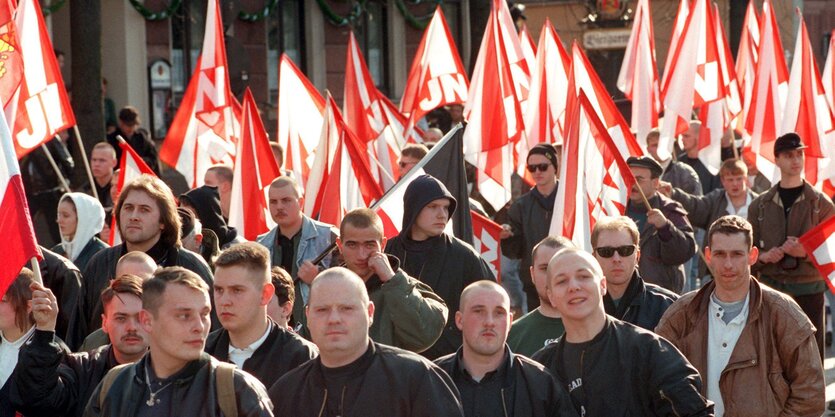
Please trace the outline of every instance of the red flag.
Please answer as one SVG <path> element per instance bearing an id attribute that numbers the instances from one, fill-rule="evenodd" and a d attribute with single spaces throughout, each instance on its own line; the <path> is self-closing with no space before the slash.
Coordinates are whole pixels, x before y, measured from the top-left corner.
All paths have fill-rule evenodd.
<path id="1" fill-rule="evenodd" d="M 658 76 L 655 53 L 654 34 L 650 9 L 648 0 L 639 0 L 634 16 L 632 30 L 618 78 L 617 86 L 632 103 L 631 124 L 632 128 L 636 133 L 638 142 L 646 149 L 646 137 L 650 130 L 658 126 L 658 115 L 661 108 Z"/>
<path id="2" fill-rule="evenodd" d="M 120 141 L 119 145 L 122 151 L 123 158 L 121 159 L 119 171 L 119 176 L 116 187 L 116 194 L 117 198 L 124 186 L 142 175 L 146 175 L 157 176 L 154 172 L 135 151 L 127 142 Z M 118 214 L 113 212 L 110 228 L 110 234 L 108 237 L 108 244 L 111 246 L 117 245 L 122 242 L 116 219 Z"/>
<path id="3" fill-rule="evenodd" d="M 767 0 L 763 4 L 763 17 L 755 76 L 749 107 L 745 115 L 745 130 L 751 138 L 750 148 L 756 155 L 756 165 L 759 171 L 769 179 L 776 180 L 777 172 L 774 165 L 773 147 L 782 121 L 785 101 L 788 91 L 788 72 L 784 58 L 782 45 L 778 31 L 778 27 L 771 2 Z"/>
<path id="4" fill-rule="evenodd" d="M 528 111 L 526 120 L 528 149 L 539 143 L 544 142 L 562 144 L 566 99 L 568 92 L 568 76 L 570 69 L 571 61 L 549 19 L 547 17 L 539 38 L 538 54 L 532 71 L 531 88 L 528 104 Z M 520 160 L 526 161 L 525 155 L 520 155 Z"/>
<path id="5" fill-rule="evenodd" d="M 209 0 L 207 7 L 206 25 L 201 55 L 181 103 L 160 150 L 160 159 L 182 173 L 191 188 L 202 185 L 205 173 L 210 166 L 219 163 L 231 164 L 234 159 L 239 123 L 235 116 L 233 105 L 233 97 L 230 90 L 223 29 L 218 0 Z"/>
<path id="6" fill-rule="evenodd" d="M 501 283 L 501 255 L 500 234 L 502 230 L 501 226 L 490 219 L 481 215 L 475 211 L 471 210 L 472 223 L 473 229 L 473 247 L 487 263 L 499 283 Z"/>
<path id="7" fill-rule="evenodd" d="M 34 0 L 22 0 L 17 9 L 15 24 L 17 28 L 23 62 L 23 78 L 14 94 L 4 107 L 6 119 L 10 121 L 13 140 L 17 157 L 21 158 L 29 152 L 62 130 L 75 125 L 76 121 L 68 99 L 60 71 L 46 27 L 44 23 L 39 3 Z"/>
<path id="8" fill-rule="evenodd" d="M 597 219 L 603 216 L 623 215 L 629 196 L 635 181 L 626 163 L 605 127 L 598 118 L 585 93 L 581 92 L 577 100 L 572 100 L 568 110 L 565 142 L 563 146 L 562 159 L 560 166 L 562 180 L 556 196 L 555 206 L 563 209 L 554 211 L 549 234 L 568 237 L 583 249 L 591 250 L 590 236 Z"/>
<path id="9" fill-rule="evenodd" d="M 467 102 L 469 84 L 467 75 L 443 14 L 441 7 L 437 6 L 434 14 L 422 37 L 410 70 L 400 105 L 401 112 L 409 117 L 408 126 L 413 126 L 430 111 L 441 106 L 457 103 L 463 103 Z"/>
<path id="10" fill-rule="evenodd" d="M 661 85 L 666 84 L 674 56 L 682 33 L 691 7 L 689 0 L 680 0 L 670 39 L 670 42 L 665 62 L 664 71 L 662 76 Z"/>
<path id="11" fill-rule="evenodd" d="M 0 104 L 7 105 L 20 85 L 21 80 L 23 76 L 23 58 L 20 48 L 16 24 L 13 18 L 14 6 L 10 0 L 0 0 Z"/>
<path id="12" fill-rule="evenodd" d="M 520 44 L 523 56 L 525 60 L 528 69 L 531 73 L 536 64 L 537 52 L 537 46 L 528 30 L 527 25 L 523 25 L 519 33 Z M 547 16 L 545 20 L 548 20 Z"/>
<path id="13" fill-rule="evenodd" d="M 761 19 L 756 10 L 753 1 L 749 0 L 743 24 L 736 61 L 736 72 L 737 80 L 740 86 L 740 91 L 743 101 L 743 115 L 747 113 L 753 89 L 753 84 L 757 62 L 757 57 L 760 41 L 760 31 Z M 742 130 L 742 123 L 738 126 Z"/>
<path id="14" fill-rule="evenodd" d="M 835 121 L 826 99 L 824 91 L 803 17 L 798 10 L 801 25 L 798 30 L 788 88 L 788 95 L 785 105 L 781 133 L 796 132 L 808 148 L 805 151 L 805 167 L 804 172 L 806 181 L 814 185 L 821 185 L 825 179 L 835 179 L 835 167 L 832 167 L 832 159 L 835 155 Z"/>
<path id="15" fill-rule="evenodd" d="M 0 212 L 0 233 L 4 240 L 3 250 L 0 256 L 0 298 L 2 298 L 8 288 L 18 275 L 20 271 L 32 257 L 43 258 L 37 245 L 15 151 L 8 125 L 4 117 L 0 114 L 0 151 L 3 155 L 0 159 Z"/>
<path id="16" fill-rule="evenodd" d="M 826 93 L 827 100 L 832 110 L 835 111 L 835 68 L 833 68 L 833 60 L 835 60 L 835 29 L 830 34 L 830 41 L 827 56 L 822 75 L 822 82 L 823 88 Z"/>
<path id="17" fill-rule="evenodd" d="M 275 225 L 269 213 L 267 191 L 272 180 L 281 175 L 277 163 L 273 157 L 265 130 L 254 99 L 248 87 L 244 95 L 241 137 L 238 141 L 231 194 L 231 203 L 229 215 L 229 225 L 237 228 L 246 239 L 254 241 L 257 236 L 270 230 Z"/>
<path id="18" fill-rule="evenodd" d="M 832 292 L 835 293 L 835 233 L 835 216 L 832 216 L 807 232 L 799 238 L 799 242 L 802 244 L 810 258 L 819 271 Z"/>

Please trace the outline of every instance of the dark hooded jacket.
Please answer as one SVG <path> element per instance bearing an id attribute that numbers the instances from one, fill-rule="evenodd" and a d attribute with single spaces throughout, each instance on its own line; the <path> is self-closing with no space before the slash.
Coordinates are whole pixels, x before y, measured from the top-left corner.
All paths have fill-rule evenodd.
<path id="1" fill-rule="evenodd" d="M 205 185 L 186 192 L 179 197 L 180 202 L 184 201 L 196 211 L 196 215 L 199 219 L 203 228 L 211 230 L 217 235 L 220 248 L 224 249 L 231 244 L 240 242 L 235 228 L 228 226 L 222 215 L 220 204 L 220 199 L 217 188 Z"/>
<path id="2" fill-rule="evenodd" d="M 653 284 L 645 283 L 636 268 L 623 295 L 616 306 L 611 296 L 608 292 L 603 297 L 605 312 L 613 317 L 650 331 L 654 330 L 669 306 L 677 300 L 679 296 L 673 292 Z"/>
<path id="3" fill-rule="evenodd" d="M 401 233 L 388 241 L 385 251 L 401 260 L 401 268 L 410 276 L 414 277 L 428 285 L 443 299 L 449 309 L 449 317 L 454 317 L 459 305 L 460 294 L 467 285 L 480 280 L 496 280 L 487 264 L 470 245 L 446 233 L 420 241 L 415 241 L 410 238 L 411 228 L 422 209 L 432 201 L 445 198 L 450 201 L 449 213 L 451 217 L 456 207 L 456 201 L 443 184 L 432 176 L 424 175 L 415 178 L 407 188 L 404 195 L 404 213 Z M 456 351 L 462 342 L 462 335 L 452 320 L 448 319 L 447 324 L 440 338 L 433 346 L 423 353 L 427 357 L 433 359 Z"/>
<path id="4" fill-rule="evenodd" d="M 82 342 L 88 331 L 83 315 L 82 276 L 78 268 L 67 259 L 41 246 L 43 258 L 39 263 L 44 285 L 55 294 L 59 308 L 56 326 L 56 334 L 72 349 L 77 348 Z"/>

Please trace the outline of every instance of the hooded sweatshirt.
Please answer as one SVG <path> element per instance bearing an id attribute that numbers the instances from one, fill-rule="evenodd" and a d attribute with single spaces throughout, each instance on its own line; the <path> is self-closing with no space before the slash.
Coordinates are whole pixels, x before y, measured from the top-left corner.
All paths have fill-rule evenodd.
<path id="1" fill-rule="evenodd" d="M 96 252 L 107 245 L 100 241 L 94 236 L 100 232 L 104 225 L 105 213 L 101 203 L 96 199 L 84 193 L 72 192 L 63 195 L 60 201 L 70 199 L 74 205 L 77 217 L 77 222 L 76 231 L 72 239 L 68 240 L 66 236 L 61 236 L 62 241 L 57 249 L 59 253 L 65 256 L 74 263 L 81 269 L 86 265 L 86 261 Z M 88 244 L 93 244 L 84 257 L 81 256 Z M 83 265 L 78 264 L 80 260 L 83 260 Z"/>
<path id="2" fill-rule="evenodd" d="M 226 247 L 236 239 L 237 235 L 235 228 L 228 226 L 222 215 L 219 194 L 217 188 L 206 185 L 193 189 L 180 196 L 180 201 L 186 201 L 189 206 L 193 207 L 204 229 L 212 230 L 218 237 L 220 249 L 222 249 Z"/>

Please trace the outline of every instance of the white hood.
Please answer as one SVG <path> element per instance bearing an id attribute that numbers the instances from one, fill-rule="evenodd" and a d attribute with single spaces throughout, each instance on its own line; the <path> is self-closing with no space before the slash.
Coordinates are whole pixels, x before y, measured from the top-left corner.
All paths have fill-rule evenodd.
<path id="1" fill-rule="evenodd" d="M 94 236 L 100 232 L 104 225 L 105 213 L 103 207 L 98 200 L 86 194 L 74 192 L 65 194 L 61 197 L 61 201 L 70 197 L 75 206 L 78 221 L 75 235 L 70 242 L 62 235 L 62 245 L 69 260 L 75 261 L 85 247 Z"/>

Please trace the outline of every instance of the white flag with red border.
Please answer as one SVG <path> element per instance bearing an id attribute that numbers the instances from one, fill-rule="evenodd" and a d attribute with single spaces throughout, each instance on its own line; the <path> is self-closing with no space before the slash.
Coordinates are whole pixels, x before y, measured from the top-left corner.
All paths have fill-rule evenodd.
<path id="1" fill-rule="evenodd" d="M 819 271 L 830 289 L 835 294 L 835 215 L 827 219 L 810 230 L 800 237 L 799 241 L 805 249 L 807 254 Z"/>
<path id="2" fill-rule="evenodd" d="M 658 115 L 661 107 L 658 74 L 656 62 L 653 24 L 648 0 L 639 0 L 634 16 L 630 37 L 617 81 L 617 86 L 632 103 L 631 126 L 636 133 L 637 139 L 641 146 L 646 150 L 646 135 L 654 128 L 658 127 Z"/>
<path id="3" fill-rule="evenodd" d="M 571 60 L 563 46 L 562 42 L 550 21 L 547 17 L 539 38 L 538 52 L 531 76 L 531 89 L 528 102 L 528 111 L 526 120 L 528 149 L 541 142 L 562 144 L 566 101 L 568 93 L 568 76 L 571 66 Z M 526 161 L 526 155 L 520 155 L 520 161 Z"/>
<path id="4" fill-rule="evenodd" d="M 500 235 L 502 228 L 499 224 L 471 209 L 472 224 L 473 228 L 473 247 L 486 262 L 499 283 L 501 283 L 501 244 Z"/>

